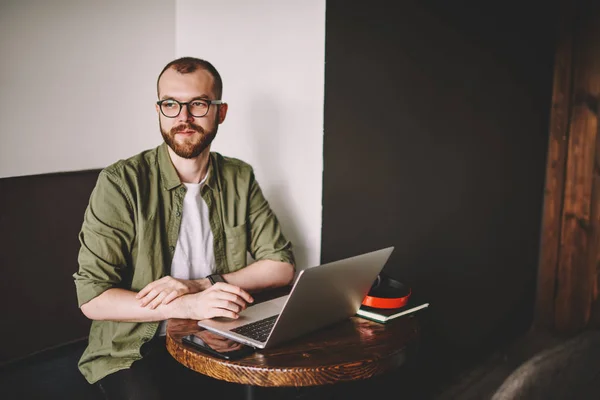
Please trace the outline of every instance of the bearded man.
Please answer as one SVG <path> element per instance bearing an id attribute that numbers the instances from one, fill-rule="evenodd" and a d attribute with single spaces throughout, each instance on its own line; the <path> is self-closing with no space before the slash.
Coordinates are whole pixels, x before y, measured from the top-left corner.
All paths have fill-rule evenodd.
<path id="1" fill-rule="evenodd" d="M 209 150 L 227 114 L 228 105 L 222 101 L 223 84 L 220 75 L 211 63 L 197 58 L 185 57 L 168 63 L 158 76 L 156 109 L 164 144 L 113 164 L 101 171 L 86 210 L 80 234 L 79 268 L 74 277 L 79 307 L 92 323 L 87 347 L 79 362 L 79 369 L 90 384 L 96 384 L 107 399 L 163 399 L 192 394 L 215 385 L 227 385 L 187 369 L 174 360 L 167 352 L 164 341 L 166 321 L 171 318 L 200 319 L 219 317 L 235 318 L 253 301 L 252 292 L 290 284 L 296 272 L 291 243 L 284 237 L 278 220 L 264 197 L 250 165 Z M 256 261 L 247 264 L 247 253 Z"/>

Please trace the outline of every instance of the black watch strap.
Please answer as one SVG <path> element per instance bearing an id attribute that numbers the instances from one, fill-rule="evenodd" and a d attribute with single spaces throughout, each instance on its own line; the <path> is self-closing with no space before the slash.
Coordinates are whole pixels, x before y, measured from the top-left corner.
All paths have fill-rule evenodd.
<path id="1" fill-rule="evenodd" d="M 208 279 L 211 283 L 213 285 L 218 282 L 225 282 L 224 278 L 219 274 L 212 274 L 207 277 Z"/>

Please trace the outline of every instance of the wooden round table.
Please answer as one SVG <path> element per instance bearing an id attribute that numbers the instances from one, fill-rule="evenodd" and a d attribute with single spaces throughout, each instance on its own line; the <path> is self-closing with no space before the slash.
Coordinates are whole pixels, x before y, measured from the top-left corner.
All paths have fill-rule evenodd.
<path id="1" fill-rule="evenodd" d="M 247 397 L 252 398 L 252 387 L 257 386 L 269 387 L 280 386 L 312 386 L 366 379 L 398 367 L 405 362 L 409 348 L 417 342 L 419 331 L 417 318 L 401 317 L 386 324 L 377 323 L 358 317 L 354 317 L 269 349 L 258 349 L 255 353 L 238 360 L 224 360 L 194 349 L 182 343 L 182 337 L 202 330 L 194 320 L 169 320 L 166 340 L 168 352 L 180 363 L 191 369 L 214 378 L 240 384 L 245 384 L 249 388 Z"/>

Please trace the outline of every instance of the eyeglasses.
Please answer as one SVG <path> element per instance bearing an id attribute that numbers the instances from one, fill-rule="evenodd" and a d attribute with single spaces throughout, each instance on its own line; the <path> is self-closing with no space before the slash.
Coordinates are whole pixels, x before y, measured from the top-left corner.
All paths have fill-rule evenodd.
<path id="1" fill-rule="evenodd" d="M 214 104 L 217 105 L 224 104 L 222 100 L 212 100 L 196 99 L 189 102 L 182 102 L 172 99 L 164 99 L 166 100 L 161 100 L 156 103 L 165 117 L 174 118 L 179 115 L 183 106 L 185 105 L 189 114 L 195 117 L 204 117 L 209 111 L 210 105 Z"/>

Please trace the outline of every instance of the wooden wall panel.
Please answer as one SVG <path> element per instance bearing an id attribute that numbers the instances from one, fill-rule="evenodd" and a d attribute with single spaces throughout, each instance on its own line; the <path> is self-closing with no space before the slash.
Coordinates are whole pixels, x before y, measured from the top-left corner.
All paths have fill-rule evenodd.
<path id="1" fill-rule="evenodd" d="M 597 7 L 587 2 L 564 2 L 564 9 L 556 60 L 548 155 L 540 262 L 535 327 L 566 333 L 574 333 L 590 326 L 592 320 L 592 309 L 597 299 L 597 275 L 596 271 L 600 223 L 598 217 L 600 209 L 597 204 L 599 199 L 597 151 L 598 129 L 598 99 L 600 95 L 600 14 Z"/>
<path id="2" fill-rule="evenodd" d="M 553 84 L 552 105 L 550 120 L 550 134 L 548 148 L 546 179 L 544 194 L 544 207 L 541 237 L 541 248 L 537 294 L 536 317 L 536 323 L 546 328 L 554 327 L 554 300 L 556 284 L 556 273 L 558 262 L 560 243 L 561 220 L 563 201 L 565 167 L 567 156 L 567 149 L 568 127 L 570 115 L 572 42 L 573 38 L 572 31 L 572 7 L 563 11 L 557 46 Z"/>

